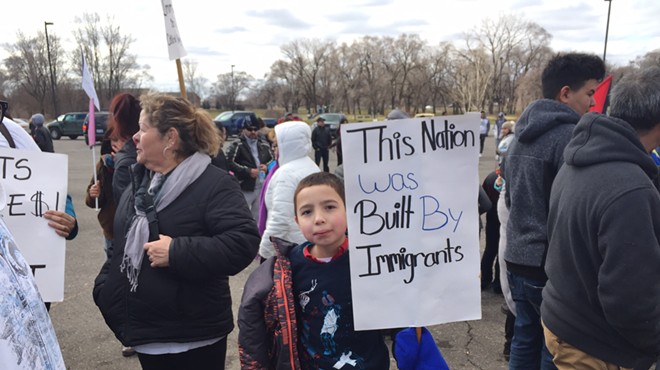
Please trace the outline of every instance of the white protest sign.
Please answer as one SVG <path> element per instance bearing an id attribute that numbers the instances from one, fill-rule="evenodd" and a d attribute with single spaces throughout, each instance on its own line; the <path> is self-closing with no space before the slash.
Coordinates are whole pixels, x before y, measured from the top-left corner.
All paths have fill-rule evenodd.
<path id="1" fill-rule="evenodd" d="M 57 235 L 42 216 L 49 209 L 64 211 L 66 206 L 68 170 L 68 159 L 66 155 L 23 150 L 0 148 L 0 180 L 4 189 L 5 200 L 0 206 L 4 206 L 0 213 L 25 258 L 31 267 L 43 300 L 47 302 L 62 301 L 64 296 L 65 239 Z"/>
<path id="2" fill-rule="evenodd" d="M 164 15 L 168 48 L 169 58 L 171 60 L 179 59 L 187 55 L 182 42 L 179 32 L 172 4 L 172 0 L 161 0 Z"/>
<path id="3" fill-rule="evenodd" d="M 430 325 L 481 318 L 480 267 L 478 216 L 478 186 L 479 114 L 461 115 L 341 125 L 350 250 L 351 280 L 355 326 L 357 330 Z"/>

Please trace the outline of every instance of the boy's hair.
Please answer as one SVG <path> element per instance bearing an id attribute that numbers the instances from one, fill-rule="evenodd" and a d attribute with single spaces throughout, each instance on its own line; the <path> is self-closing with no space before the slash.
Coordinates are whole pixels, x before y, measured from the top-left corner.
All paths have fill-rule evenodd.
<path id="1" fill-rule="evenodd" d="M 544 69 L 542 75 L 542 89 L 543 97 L 549 99 L 555 99 L 564 86 L 569 86 L 571 90 L 578 90 L 583 87 L 586 82 L 591 79 L 600 80 L 605 76 L 605 65 L 601 58 L 595 55 L 580 53 L 567 53 L 565 54 L 556 54 L 548 63 Z"/>
<path id="2" fill-rule="evenodd" d="M 340 197 L 345 206 L 345 196 L 344 185 L 340 179 L 336 175 L 326 172 L 318 172 L 309 175 L 302 179 L 299 183 L 294 193 L 294 213 L 298 214 L 297 213 L 297 197 L 300 191 L 306 188 L 319 185 L 326 185 L 332 188 Z"/>

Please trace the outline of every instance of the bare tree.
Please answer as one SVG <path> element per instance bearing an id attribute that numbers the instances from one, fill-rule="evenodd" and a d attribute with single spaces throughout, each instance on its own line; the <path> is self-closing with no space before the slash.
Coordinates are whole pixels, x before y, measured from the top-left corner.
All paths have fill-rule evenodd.
<path id="1" fill-rule="evenodd" d="M 74 32 L 74 36 L 80 48 L 73 52 L 72 65 L 77 67 L 77 72 L 81 73 L 82 58 L 81 53 L 85 54 L 99 98 L 107 102 L 116 94 L 122 90 L 139 87 L 144 80 L 151 79 L 147 71 L 137 64 L 137 56 L 129 52 L 130 47 L 135 40 L 131 36 L 122 34 L 120 27 L 113 23 L 113 19 L 108 17 L 105 22 L 101 22 L 100 16 L 96 13 L 84 13 L 81 18 L 75 18 L 79 26 Z"/>
<path id="2" fill-rule="evenodd" d="M 492 77 L 493 71 L 487 51 L 476 43 L 472 35 L 466 33 L 465 38 L 466 49 L 458 49 L 454 58 L 454 70 L 456 82 L 455 87 L 463 107 L 467 111 L 474 111 L 484 109 L 486 101 L 488 87 Z"/>
<path id="3" fill-rule="evenodd" d="M 214 92 L 217 100 L 221 101 L 223 106 L 225 106 L 233 110 L 236 109 L 236 104 L 241 94 L 249 88 L 254 79 L 252 76 L 243 71 L 236 71 L 218 75 L 217 80 L 213 85 Z"/>
<path id="4" fill-rule="evenodd" d="M 289 44 L 282 46 L 281 49 L 286 59 L 285 61 L 296 80 L 298 86 L 302 89 L 302 93 L 308 110 L 316 106 L 320 103 L 319 94 L 318 95 L 320 74 L 335 49 L 335 45 L 333 41 L 308 40 L 296 40 Z"/>
<path id="5" fill-rule="evenodd" d="M 46 99 L 49 93 L 50 87 L 49 69 L 47 55 L 45 38 L 44 34 L 39 34 L 35 37 L 29 37 L 20 32 L 16 35 L 18 39 L 15 44 L 10 44 L 6 47 L 10 56 L 4 60 L 4 64 L 7 70 L 7 77 L 10 87 L 15 90 L 19 88 L 23 90 L 36 101 L 40 112 L 46 113 Z M 51 39 L 53 43 L 53 51 L 59 50 L 59 40 L 56 36 L 52 36 Z"/>
<path id="6" fill-rule="evenodd" d="M 357 93 L 363 83 L 362 79 L 363 65 L 358 62 L 359 58 L 356 48 L 350 46 L 346 44 L 342 44 L 337 51 L 337 55 L 331 68 L 337 75 L 337 88 L 341 103 L 339 110 L 347 113 L 360 111 L 360 94 Z"/>
<path id="7" fill-rule="evenodd" d="M 360 95 L 367 97 L 368 101 L 368 112 L 373 115 L 384 112 L 385 99 L 386 93 L 386 71 L 382 62 L 384 53 L 383 40 L 372 36 L 366 36 L 352 45 L 355 49 L 356 62 L 360 67 L 362 84 L 358 91 Z"/>
<path id="8" fill-rule="evenodd" d="M 515 90 L 517 86 L 517 80 L 527 72 L 532 64 L 543 58 L 543 52 L 549 49 L 549 44 L 551 37 L 543 28 L 534 22 L 530 22 L 519 16 L 509 15 L 503 15 L 496 19 L 485 19 L 479 27 L 471 31 L 468 36 L 468 43 L 485 50 L 489 56 L 492 72 L 486 96 L 488 109 L 492 114 L 496 103 L 500 111 L 505 110 L 506 104 L 512 111 L 515 104 Z"/>
<path id="9" fill-rule="evenodd" d="M 208 80 L 204 77 L 197 74 L 198 63 L 196 60 L 188 59 L 184 59 L 182 62 L 184 80 L 185 82 L 187 91 L 197 94 L 202 99 L 206 98 L 207 92 L 207 88 Z"/>

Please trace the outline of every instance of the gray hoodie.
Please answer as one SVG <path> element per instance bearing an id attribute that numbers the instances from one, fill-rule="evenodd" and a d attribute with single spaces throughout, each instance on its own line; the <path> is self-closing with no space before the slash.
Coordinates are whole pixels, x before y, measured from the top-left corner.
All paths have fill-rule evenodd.
<path id="1" fill-rule="evenodd" d="M 643 357 L 657 358 L 660 348 L 660 196 L 652 181 L 658 176 L 658 169 L 642 145 L 635 130 L 625 121 L 593 113 L 583 117 L 564 153 L 566 164 L 559 172 L 553 185 L 548 220 L 549 246 L 546 265 L 548 281 L 543 292 L 542 318 L 547 327 L 562 340 L 595 357 L 622 367 L 631 368 Z"/>
<path id="2" fill-rule="evenodd" d="M 563 162 L 563 151 L 570 139 L 573 130 L 580 118 L 579 114 L 567 105 L 554 100 L 542 99 L 534 102 L 527 107 L 516 124 L 515 137 L 508 151 L 505 172 L 507 183 L 507 201 L 510 211 L 510 216 L 507 228 L 507 248 L 504 256 L 510 271 L 532 278 L 545 280 L 543 269 L 548 242 L 547 237 L 547 223 L 548 205 L 552 183 Z"/>

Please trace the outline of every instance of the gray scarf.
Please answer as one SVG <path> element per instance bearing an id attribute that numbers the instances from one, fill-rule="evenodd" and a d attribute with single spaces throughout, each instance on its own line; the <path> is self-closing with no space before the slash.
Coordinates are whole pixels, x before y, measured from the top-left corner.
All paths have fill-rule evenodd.
<path id="1" fill-rule="evenodd" d="M 165 175 L 156 172 L 150 182 L 148 191 L 151 195 L 154 190 L 162 186 L 154 199 L 154 206 L 157 213 L 177 199 L 180 194 L 206 170 L 211 161 L 208 155 L 197 152 L 184 160 L 167 176 L 167 181 L 164 181 Z M 126 237 L 124 254 L 120 268 L 121 273 L 125 270 L 131 287 L 131 292 L 135 292 L 138 285 L 138 278 L 144 255 L 144 246 L 149 240 L 149 226 L 144 209 L 136 203 L 134 216 Z"/>

